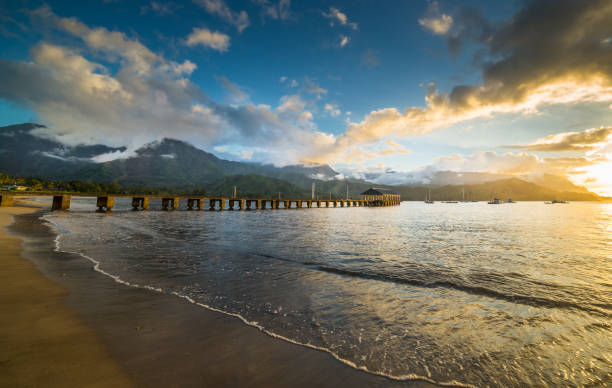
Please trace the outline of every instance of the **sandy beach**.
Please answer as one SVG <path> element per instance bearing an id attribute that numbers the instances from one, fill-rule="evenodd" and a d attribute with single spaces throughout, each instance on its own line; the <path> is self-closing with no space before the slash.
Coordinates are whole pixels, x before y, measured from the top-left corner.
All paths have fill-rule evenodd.
<path id="1" fill-rule="evenodd" d="M 3 248 L 0 252 L 0 341 L 0 386 L 7 387 L 37 386 L 56 387 L 72 386 L 91 387 L 113 386 L 120 387 L 132 386 L 130 381 L 118 365 L 109 355 L 105 345 L 101 343 L 94 331 L 86 325 L 62 303 L 69 292 L 64 287 L 46 278 L 38 272 L 32 263 L 20 257 L 21 243 L 19 238 L 6 234 L 4 229 L 13 222 L 13 216 L 35 212 L 37 208 L 18 207 L 4 208 L 0 209 L 0 244 Z"/>
<path id="2" fill-rule="evenodd" d="M 54 252 L 54 235 L 39 220 L 41 209 L 13 207 L 0 209 L 0 244 L 6 247 L 0 254 L 1 339 L 3 344 L 0 362 L 0 386 L 55 386 L 230 387 L 309 387 L 366 386 L 387 387 L 432 385 L 421 381 L 396 381 L 357 370 L 341 363 L 328 354 L 273 338 L 231 317 L 196 306 L 173 296 L 119 284 L 92 269 L 92 264 L 80 256 Z"/>

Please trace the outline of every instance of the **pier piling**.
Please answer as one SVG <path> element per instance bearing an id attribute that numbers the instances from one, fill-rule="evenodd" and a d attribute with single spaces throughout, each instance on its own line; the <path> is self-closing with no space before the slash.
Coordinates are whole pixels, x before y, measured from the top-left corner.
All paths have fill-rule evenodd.
<path id="1" fill-rule="evenodd" d="M 53 196 L 52 209 L 53 210 L 65 210 L 69 209 L 71 200 L 71 196 L 69 195 L 55 195 L 57 196 Z"/>
<path id="2" fill-rule="evenodd" d="M 177 197 L 168 197 L 166 198 L 162 198 L 162 209 L 165 210 L 174 210 L 178 209 L 179 203 L 179 198 Z"/>
<path id="3" fill-rule="evenodd" d="M 133 197 L 132 200 L 132 206 L 133 210 L 140 210 L 138 209 L 146 210 L 149 208 L 150 198 L 148 197 Z"/>
<path id="4" fill-rule="evenodd" d="M 98 207 L 98 211 L 111 211 L 114 206 L 114 197 L 110 196 L 98 196 L 96 206 Z"/>
<path id="5" fill-rule="evenodd" d="M 14 198 L 12 195 L 8 194 L 4 194 L 0 195 L 0 206 L 13 206 L 14 202 Z"/>
<path id="6" fill-rule="evenodd" d="M 204 198 L 188 198 L 187 202 L 188 210 L 193 210 L 194 206 L 195 206 L 197 210 L 202 210 L 203 205 L 204 201 Z"/>

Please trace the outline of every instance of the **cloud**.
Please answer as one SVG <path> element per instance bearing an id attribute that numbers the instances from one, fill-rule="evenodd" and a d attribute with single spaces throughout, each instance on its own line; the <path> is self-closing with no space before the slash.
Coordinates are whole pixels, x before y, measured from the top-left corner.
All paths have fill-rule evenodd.
<path id="1" fill-rule="evenodd" d="M 330 19 L 330 24 L 332 27 L 337 23 L 343 26 L 348 26 L 354 30 L 358 30 L 358 24 L 353 22 L 349 22 L 347 15 L 338 9 L 334 7 L 330 7 L 328 13 L 322 11 L 322 15 L 326 18 Z"/>
<path id="2" fill-rule="evenodd" d="M 419 24 L 431 32 L 437 35 L 445 35 L 450 29 L 453 23 L 453 19 L 452 16 L 442 13 L 440 11 L 438 3 L 434 1 L 429 6 L 425 16 L 418 20 Z"/>
<path id="3" fill-rule="evenodd" d="M 388 147 L 380 150 L 379 153 L 382 156 L 388 156 L 398 154 L 410 154 L 413 152 L 410 150 L 406 149 L 401 145 L 390 139 L 388 139 L 384 142 L 386 143 Z"/>
<path id="4" fill-rule="evenodd" d="M 0 59 L 0 99 L 32 109 L 48 127 L 39 129 L 39 133 L 56 139 L 67 144 L 86 144 L 99 143 L 129 147 L 124 154 L 105 155 L 104 160 L 128 155 L 139 146 L 166 137 L 188 141 L 200 146 L 258 147 L 257 161 L 275 163 L 279 165 L 299 163 L 301 155 L 310 153 L 312 148 L 327 147 L 334 143 L 335 137 L 317 130 L 307 103 L 297 95 L 283 96 L 276 107 L 265 105 L 245 104 L 236 106 L 215 102 L 188 78 L 196 65 L 187 60 L 179 64 L 152 52 L 138 41 L 122 33 L 101 28 L 90 28 L 76 19 L 58 17 L 47 6 L 34 12 L 38 22 L 52 27 L 62 33 L 58 40 L 65 43 L 65 32 L 80 39 L 78 47 L 69 47 L 42 41 L 31 49 L 31 57 L 26 61 Z M 224 83 L 231 90 L 231 83 Z"/>
<path id="5" fill-rule="evenodd" d="M 290 86 L 294 88 L 299 86 L 299 82 L 298 84 L 297 80 L 293 79 L 294 80 L 291 80 Z"/>
<path id="6" fill-rule="evenodd" d="M 279 80 L 280 83 L 285 83 L 283 82 L 287 81 L 288 78 L 285 76 L 281 76 Z"/>
<path id="7" fill-rule="evenodd" d="M 457 174 L 472 173 L 485 173 L 499 179 L 504 176 L 513 175 L 527 178 L 549 174 L 568 177 L 575 184 L 584 185 L 590 190 L 601 195 L 612 195 L 612 139 L 607 127 L 544 137 L 556 146 L 545 150 L 581 152 L 577 156 L 565 157 L 541 157 L 530 152 L 508 153 L 501 154 L 491 151 L 477 151 L 469 155 L 457 154 L 436 158 L 432 163 L 410 171 L 396 171 L 390 168 L 370 167 L 348 168 L 347 170 L 353 177 L 365 179 L 378 183 L 391 184 L 429 183 L 439 181 L 440 174 L 450 172 L 457 178 Z M 389 139 L 385 141 L 391 150 L 399 149 L 400 145 Z M 354 158 L 356 154 L 364 148 L 352 148 L 347 154 Z M 359 157 L 365 159 L 376 156 L 366 152 Z M 385 155 L 388 151 L 382 148 L 378 155 Z M 589 147 L 575 148 L 576 144 Z M 541 140 L 533 144 L 544 144 Z"/>
<path id="8" fill-rule="evenodd" d="M 546 105 L 597 102 L 607 103 L 612 101 L 612 49 L 601 42 L 612 35 L 612 2 L 603 0 L 585 1 L 559 0 L 542 0 L 530 2 L 504 23 L 498 23 L 494 29 L 488 24 L 477 33 L 466 26 L 478 19 L 474 12 L 459 13 L 457 23 L 465 33 L 460 36 L 465 39 L 473 39 L 485 49 L 487 59 L 481 62 L 481 84 L 456 85 L 448 92 L 438 91 L 435 84 L 429 84 L 424 107 L 414 106 L 401 110 L 394 107 L 383 108 L 369 112 L 361 122 L 349 122 L 346 132 L 338 137 L 332 149 L 319 151 L 308 158 L 313 161 L 326 161 L 340 159 L 353 147 L 375 143 L 388 135 L 419 135 L 467 121 L 499 114 L 536 114 L 539 107 Z M 378 64 L 371 52 L 362 58 L 363 63 Z M 454 36 L 454 28 L 448 33 Z"/>
<path id="9" fill-rule="evenodd" d="M 596 149 L 598 145 L 612 141 L 609 139 L 612 134 L 612 127 L 607 127 L 603 128 L 594 128 L 585 130 L 581 132 L 569 132 L 550 135 L 544 138 L 536 140 L 533 144 L 508 146 L 505 148 L 512 148 L 525 149 L 530 151 L 551 152 L 576 151 L 587 151 Z"/>
<path id="10" fill-rule="evenodd" d="M 215 76 L 215 79 L 220 82 L 223 87 L 226 91 L 230 100 L 236 103 L 241 103 L 248 100 L 249 96 L 242 90 L 240 86 L 232 82 L 224 76 Z"/>
<path id="11" fill-rule="evenodd" d="M 21 34 L 29 31 L 27 26 L 8 15 L 6 11 L 0 8 L 0 34 L 8 38 L 21 38 Z"/>
<path id="12" fill-rule="evenodd" d="M 110 31 L 102 27 L 92 29 L 74 18 L 61 18 L 55 15 L 48 6 L 43 6 L 31 12 L 31 15 L 34 20 L 34 24 L 51 24 L 52 26 L 81 39 L 92 49 L 111 56 L 118 56 L 123 64 L 130 73 L 142 74 L 150 71 L 154 63 L 159 62 L 161 58 L 136 40 L 130 39 L 123 33 L 114 31 Z"/>
<path id="13" fill-rule="evenodd" d="M 370 68 L 374 68 L 379 66 L 380 65 L 380 61 L 375 51 L 371 49 L 366 49 L 363 53 L 361 57 L 361 63 L 366 66 Z"/>
<path id="14" fill-rule="evenodd" d="M 150 11 L 155 13 L 161 16 L 168 15 L 174 13 L 180 6 L 173 2 L 169 2 L 151 1 L 149 5 L 142 6 L 140 10 L 141 14 L 145 14 Z"/>
<path id="15" fill-rule="evenodd" d="M 253 0 L 253 2 L 260 6 L 262 10 L 261 15 L 263 19 L 268 18 L 274 20 L 288 20 L 291 16 L 290 8 L 291 4 L 290 0 L 278 0 L 276 3 L 272 1 L 268 0 Z"/>
<path id="16" fill-rule="evenodd" d="M 335 104 L 330 104 L 328 103 L 324 105 L 324 110 L 328 113 L 333 117 L 339 116 L 341 113 L 340 109 L 337 108 L 339 107 Z"/>
<path id="17" fill-rule="evenodd" d="M 545 173 L 564 176 L 580 170 L 585 167 L 594 165 L 594 162 L 583 157 L 569 158 L 540 158 L 535 155 L 527 153 L 512 153 L 500 154 L 490 151 L 478 151 L 468 155 L 454 154 L 437 158 L 427 165 L 408 171 L 399 171 L 381 164 L 370 166 L 350 167 L 345 170 L 346 174 L 358 179 L 365 179 L 375 183 L 395 185 L 440 183 L 445 184 L 456 181 L 458 174 L 474 173 L 479 174 L 485 173 L 492 179 L 501 179 L 506 176 L 514 175 L 522 177 L 537 176 Z M 468 182 L 475 179 L 474 183 L 481 181 L 483 177 L 471 176 Z M 451 176 L 455 180 L 448 180 Z"/>
<path id="18" fill-rule="evenodd" d="M 344 47 L 349 43 L 350 39 L 349 37 L 344 35 L 340 35 L 340 47 Z"/>
<path id="19" fill-rule="evenodd" d="M 488 151 L 480 151 L 468 156 L 456 155 L 440 158 L 431 165 L 422 169 L 422 171 L 482 172 L 519 175 L 540 175 L 544 173 L 562 176 L 568 176 L 574 183 L 583 185 L 599 194 L 607 194 L 612 186 L 606 180 L 610 176 L 602 170 L 611 165 L 610 153 L 606 154 L 602 153 L 580 156 L 581 157 L 541 158 L 531 153 L 513 153 L 499 154 Z"/>
<path id="20" fill-rule="evenodd" d="M 312 94 L 317 96 L 317 98 L 321 98 L 321 95 L 326 95 L 328 92 L 328 90 L 321 87 L 314 81 L 310 79 L 306 76 L 303 83 L 304 89 L 307 93 Z M 293 87 L 293 82 L 292 85 Z"/>
<path id="21" fill-rule="evenodd" d="M 236 12 L 231 9 L 223 0 L 195 0 L 195 2 L 209 13 L 217 16 L 228 23 L 232 25 L 240 32 L 241 32 L 250 25 L 248 14 L 244 11 Z"/>
<path id="22" fill-rule="evenodd" d="M 251 151 L 242 151 L 239 155 L 242 159 L 251 160 L 253 156 L 253 152 Z"/>
<path id="23" fill-rule="evenodd" d="M 202 45 L 216 50 L 222 52 L 227 52 L 230 44 L 230 38 L 228 35 L 215 31 L 211 31 L 206 28 L 193 28 L 192 32 L 188 36 L 186 42 L 188 46 Z"/>

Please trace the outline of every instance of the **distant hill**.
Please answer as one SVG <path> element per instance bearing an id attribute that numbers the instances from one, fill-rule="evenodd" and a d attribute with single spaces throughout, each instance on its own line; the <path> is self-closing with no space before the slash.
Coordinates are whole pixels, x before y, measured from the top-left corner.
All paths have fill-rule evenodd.
<path id="1" fill-rule="evenodd" d="M 122 187 L 140 187 L 187 192 L 202 192 L 229 195 L 236 185 L 240 193 L 276 197 L 280 191 L 284 197 L 290 196 L 311 197 L 311 184 L 315 183 L 315 195 L 320 198 L 344 198 L 348 195 L 352 198 L 358 198 L 360 193 L 373 186 L 391 188 L 401 194 L 403 200 L 424 200 L 430 189 L 433 200 L 461 200 L 464 191 L 466 199 L 488 200 L 492 197 L 519 200 L 549 200 L 553 199 L 580 200 L 599 200 L 600 198 L 583 187 L 576 186 L 563 177 L 545 174 L 516 177 L 500 174 L 473 172 L 434 171 L 427 177 L 425 185 L 422 181 L 396 186 L 380 185 L 357 179 L 336 179 L 339 174 L 328 165 L 298 165 L 281 167 L 224 160 L 183 141 L 166 139 L 150 143 L 137 150 L 130 157 L 104 162 L 95 162 L 101 155 L 126 152 L 126 147 L 109 147 L 105 145 L 87 145 L 69 146 L 36 134 L 45 126 L 28 123 L 0 128 L 0 172 L 11 175 L 62 181 L 78 180 L 82 182 L 116 184 Z M 373 174 L 370 178 L 375 179 L 380 175 Z"/>
<path id="2" fill-rule="evenodd" d="M 402 186 L 394 188 L 401 194 L 403 200 L 424 200 L 429 191 L 431 192 L 431 199 L 435 201 L 455 201 L 464 199 L 467 200 L 487 201 L 495 197 L 505 200 L 510 199 L 517 201 L 532 201 L 530 200 L 545 201 L 559 199 L 574 201 L 587 201 L 600 200 L 601 198 L 595 194 L 579 188 L 577 191 L 555 190 L 530 182 L 516 178 L 508 178 L 484 183 L 471 185 L 417 186 Z"/>
<path id="3" fill-rule="evenodd" d="M 237 195 L 241 197 L 265 197 L 282 198 L 310 198 L 311 192 L 283 180 L 256 175 L 236 175 L 223 178 L 206 186 L 206 194 L 225 196 L 229 196 L 233 194 L 234 187 L 237 187 Z"/>
<path id="4" fill-rule="evenodd" d="M 590 193 L 585 187 L 579 186 L 572 183 L 566 178 L 557 176 L 550 174 L 536 174 L 525 177 L 525 181 L 526 180 L 548 189 L 556 191 L 567 192 Z"/>

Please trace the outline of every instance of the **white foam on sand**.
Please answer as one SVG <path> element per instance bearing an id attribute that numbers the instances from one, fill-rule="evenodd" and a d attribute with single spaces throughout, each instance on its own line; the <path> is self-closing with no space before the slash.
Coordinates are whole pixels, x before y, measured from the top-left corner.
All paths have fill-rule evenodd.
<path id="1" fill-rule="evenodd" d="M 411 373 L 402 375 L 394 375 L 382 372 L 369 370 L 367 367 L 358 365 L 351 361 L 343 358 L 329 349 L 308 343 L 303 343 L 275 333 L 265 328 L 255 321 L 250 321 L 241 315 L 236 313 L 225 311 L 197 301 L 190 297 L 173 291 L 168 293 L 161 288 L 150 285 L 143 285 L 127 281 L 116 275 L 110 273 L 101 268 L 101 263 L 93 258 L 77 251 L 62 250 L 60 242 L 61 238 L 64 234 L 69 233 L 60 226 L 45 216 L 42 216 L 45 225 L 55 232 L 56 236 L 54 240 L 55 246 L 54 251 L 59 252 L 79 255 L 94 264 L 93 269 L 98 272 L 112 279 L 116 282 L 126 286 L 154 291 L 159 293 L 170 294 L 203 308 L 219 313 L 237 318 L 245 324 L 257 329 L 271 337 L 278 339 L 297 345 L 328 353 L 337 360 L 350 367 L 370 374 L 380 376 L 397 381 L 424 381 L 441 386 L 456 387 L 477 388 L 475 385 L 454 381 L 439 382 L 429 377 Z"/>

